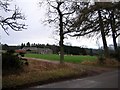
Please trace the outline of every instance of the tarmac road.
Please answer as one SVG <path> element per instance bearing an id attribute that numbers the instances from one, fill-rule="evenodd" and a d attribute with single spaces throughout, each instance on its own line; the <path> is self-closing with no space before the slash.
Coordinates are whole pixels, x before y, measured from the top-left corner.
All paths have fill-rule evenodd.
<path id="1" fill-rule="evenodd" d="M 120 70 L 115 70 L 117 71 L 108 72 L 95 76 L 85 78 L 72 80 L 57 82 L 58 83 L 54 83 L 43 85 L 32 87 L 33 88 L 118 88 L 118 72 L 120 75 Z"/>

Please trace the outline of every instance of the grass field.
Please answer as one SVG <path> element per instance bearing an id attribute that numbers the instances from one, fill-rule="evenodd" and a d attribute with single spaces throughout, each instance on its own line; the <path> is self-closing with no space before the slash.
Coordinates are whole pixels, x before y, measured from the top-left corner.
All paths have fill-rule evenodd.
<path id="1" fill-rule="evenodd" d="M 81 56 L 83 55 L 79 56 L 77 55 L 73 56 L 69 55 L 65 55 L 64 57 L 64 61 L 67 62 L 80 63 L 83 61 L 94 61 L 98 58 L 95 56 Z M 45 55 L 41 54 L 25 54 L 25 57 L 37 58 L 42 59 L 52 60 L 59 61 L 60 60 L 59 55 L 53 54 L 43 54 Z"/>

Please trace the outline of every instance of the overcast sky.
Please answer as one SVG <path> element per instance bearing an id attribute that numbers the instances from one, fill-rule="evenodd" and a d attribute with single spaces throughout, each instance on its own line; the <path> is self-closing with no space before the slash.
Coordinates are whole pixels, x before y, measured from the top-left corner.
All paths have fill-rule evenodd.
<path id="1" fill-rule="evenodd" d="M 50 28 L 49 26 L 43 24 L 42 21 L 45 17 L 45 7 L 41 7 L 41 9 L 38 4 L 39 3 L 37 2 L 41 0 L 13 0 L 15 2 L 11 2 L 13 3 L 20 7 L 21 11 L 21 12 L 25 14 L 27 20 L 24 22 L 28 25 L 27 29 L 19 32 L 16 32 L 12 30 L 9 30 L 9 35 L 10 33 L 9 37 L 0 27 L 1 31 L 1 33 L 2 43 L 5 44 L 5 43 L 9 45 L 21 45 L 21 43 L 26 43 L 28 42 L 33 43 L 48 44 L 46 43 L 51 44 L 58 44 L 58 41 L 55 39 L 57 38 L 55 34 L 54 35 L 55 29 L 54 31 L 54 26 Z M 96 45 L 96 40 L 84 38 L 80 38 L 76 39 L 77 38 L 72 38 L 68 37 L 70 38 L 64 40 L 65 45 L 67 43 L 71 43 L 72 46 L 87 46 L 89 48 L 98 48 L 97 43 Z M 112 44 L 112 40 L 110 38 L 106 41 L 108 41 L 108 44 Z M 100 42 L 101 47 L 102 45 L 101 38 L 100 40 L 99 38 Z"/>

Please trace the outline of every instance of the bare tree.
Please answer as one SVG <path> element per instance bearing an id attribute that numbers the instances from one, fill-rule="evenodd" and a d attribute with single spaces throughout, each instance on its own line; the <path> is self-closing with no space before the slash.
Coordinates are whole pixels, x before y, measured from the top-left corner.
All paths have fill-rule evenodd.
<path id="1" fill-rule="evenodd" d="M 108 13 L 108 17 L 107 20 L 109 25 L 110 25 L 109 33 L 112 32 L 111 35 L 113 39 L 113 43 L 116 54 L 118 53 L 118 47 L 117 49 L 118 45 L 117 47 L 117 41 L 116 40 L 120 34 L 119 30 L 120 32 L 120 8 L 117 6 L 120 5 L 120 2 L 115 2 L 117 3 L 112 3 L 112 5 L 110 9 L 105 11 L 109 12 Z"/>
<path id="2" fill-rule="evenodd" d="M 8 0 L 0 0 L 0 12 L 5 14 L 1 15 L 0 16 L 0 25 L 5 32 L 9 35 L 8 31 L 10 28 L 14 30 L 15 31 L 21 31 L 22 29 L 26 29 L 26 26 L 24 22 L 23 24 L 23 20 L 25 20 L 25 16 L 23 15 L 18 7 L 17 8 L 15 4 L 15 9 L 14 10 L 9 8 L 10 6 L 10 2 L 12 1 Z"/>
<path id="3" fill-rule="evenodd" d="M 111 2 L 104 2 L 102 3 L 96 2 L 95 5 L 88 5 L 88 7 L 82 8 L 80 11 L 80 13 L 73 22 L 72 26 L 75 32 L 73 36 L 83 36 L 88 35 L 89 37 L 98 36 L 100 35 L 102 37 L 104 49 L 105 51 L 105 56 L 108 57 L 109 57 L 109 54 L 107 45 L 106 36 L 109 36 L 111 32 L 112 34 L 113 40 L 115 47 L 117 47 L 116 42 L 117 35 L 119 35 L 119 33 L 117 33 L 119 30 L 119 20 L 120 22 L 119 14 L 119 10 L 117 6 L 115 6 L 119 4 L 115 4 Z M 113 12 L 113 7 L 115 10 L 114 14 Z M 109 14 L 108 12 L 109 10 Z M 113 16 L 114 15 L 116 16 Z"/>
<path id="4" fill-rule="evenodd" d="M 64 61 L 64 38 L 65 34 L 69 33 L 69 27 L 70 29 L 69 25 L 71 24 L 67 22 L 70 22 L 75 13 L 75 11 L 76 9 L 74 8 L 77 8 L 75 4 L 77 3 L 75 2 L 69 2 L 69 0 L 64 0 L 66 1 L 60 0 L 46 0 L 46 4 L 48 7 L 48 12 L 47 10 L 48 18 L 46 21 L 49 23 L 54 23 L 56 25 L 57 29 L 58 33 L 59 31 L 60 39 L 59 43 L 60 49 L 60 63 L 63 63 Z M 44 0 L 43 2 L 45 2 Z"/>

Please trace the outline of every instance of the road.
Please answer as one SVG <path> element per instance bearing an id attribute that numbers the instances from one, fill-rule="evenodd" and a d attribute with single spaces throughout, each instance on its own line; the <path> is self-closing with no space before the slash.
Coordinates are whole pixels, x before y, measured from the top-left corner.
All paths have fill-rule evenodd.
<path id="1" fill-rule="evenodd" d="M 117 71 L 108 72 L 95 76 L 85 78 L 72 80 L 57 82 L 58 83 L 54 83 L 43 85 L 32 87 L 33 88 L 118 88 L 118 72 L 120 75 L 120 71 L 116 70 Z"/>

